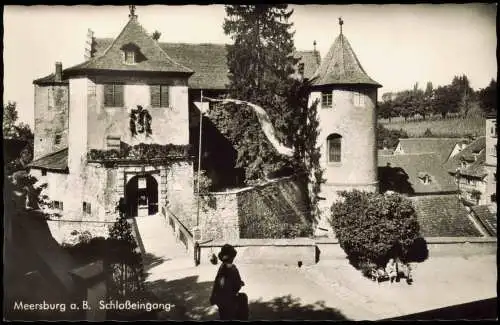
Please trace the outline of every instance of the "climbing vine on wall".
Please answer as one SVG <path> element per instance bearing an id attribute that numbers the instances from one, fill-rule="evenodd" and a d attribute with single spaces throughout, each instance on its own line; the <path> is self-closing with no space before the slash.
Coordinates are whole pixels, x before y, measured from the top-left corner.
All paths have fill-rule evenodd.
<path id="1" fill-rule="evenodd" d="M 141 143 L 133 146 L 125 145 L 119 150 L 115 150 L 113 149 L 109 150 L 91 149 L 88 153 L 88 159 L 96 161 L 108 160 L 129 159 L 135 160 L 164 158 L 173 157 L 188 157 L 190 153 L 190 145 L 179 145 L 169 144 L 165 145 L 155 144 L 147 144 Z"/>
<path id="2" fill-rule="evenodd" d="M 149 137 L 152 133 L 151 125 L 152 117 L 147 109 L 143 109 L 142 105 L 137 105 L 137 109 L 131 110 L 130 117 L 129 125 L 132 136 L 136 136 L 137 134 L 141 134 L 145 133 Z"/>

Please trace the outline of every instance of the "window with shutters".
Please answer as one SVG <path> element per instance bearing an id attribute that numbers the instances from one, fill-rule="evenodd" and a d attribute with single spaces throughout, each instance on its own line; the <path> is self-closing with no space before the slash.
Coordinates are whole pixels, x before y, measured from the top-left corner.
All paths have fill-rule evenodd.
<path id="1" fill-rule="evenodd" d="M 341 162 L 341 142 L 342 138 L 343 137 L 338 134 L 332 134 L 327 137 L 328 151 L 328 162 Z"/>
<path id="2" fill-rule="evenodd" d="M 120 146 L 121 138 L 118 136 L 107 136 L 106 139 L 106 146 L 108 150 L 120 150 Z"/>
<path id="3" fill-rule="evenodd" d="M 105 84 L 104 87 L 104 106 L 107 107 L 123 107 L 124 105 L 124 85 L 122 84 Z"/>
<path id="4" fill-rule="evenodd" d="M 150 87 L 151 99 L 151 106 L 154 107 L 169 107 L 169 87 L 166 85 L 151 85 Z"/>

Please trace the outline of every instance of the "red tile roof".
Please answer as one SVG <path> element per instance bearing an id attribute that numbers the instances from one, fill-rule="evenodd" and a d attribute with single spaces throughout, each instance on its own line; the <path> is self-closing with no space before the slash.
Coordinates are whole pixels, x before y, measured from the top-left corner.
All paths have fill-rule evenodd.
<path id="1" fill-rule="evenodd" d="M 418 196 L 410 198 L 414 203 L 421 230 L 424 237 L 456 237 L 481 236 L 481 234 L 468 217 L 468 213 L 465 207 L 460 201 L 456 195 L 431 195 L 427 196 Z"/>
<path id="2" fill-rule="evenodd" d="M 445 165 L 449 173 L 455 174 L 458 168 L 460 168 L 460 174 L 473 177 L 482 178 L 487 175 L 484 165 L 486 157 L 486 151 L 485 153 L 486 143 L 486 139 L 483 135 L 471 143 L 466 147 L 459 153 L 450 159 Z M 465 168 L 461 168 L 462 161 L 473 162 Z"/>
<path id="3" fill-rule="evenodd" d="M 43 157 L 36 160 L 27 165 L 29 166 L 27 167 L 45 169 L 49 170 L 58 171 L 68 173 L 68 147 L 59 151 L 55 152 Z"/>
<path id="4" fill-rule="evenodd" d="M 190 89 L 203 89 L 224 90 L 229 82 L 228 75 L 229 69 L 227 65 L 227 50 L 225 44 L 214 44 L 206 43 L 200 44 L 178 43 L 158 43 L 159 47 L 174 61 L 194 71 L 194 73 L 188 80 Z M 294 54 L 304 65 L 304 78 L 310 78 L 318 68 L 320 59 L 318 51 L 298 51 Z M 96 38 L 93 45 L 95 50 L 94 57 L 101 57 L 112 44 L 113 38 Z M 33 81 L 37 84 L 45 84 L 53 82 L 54 78 L 53 73 L 52 75 Z M 63 73 L 63 79 L 66 77 L 67 73 Z"/>
<path id="5" fill-rule="evenodd" d="M 446 162 L 450 156 L 455 146 L 460 143 L 465 143 L 467 140 L 464 138 L 402 138 L 398 140 L 401 148 L 405 154 L 430 153 L 436 153 L 442 163 Z"/>
<path id="6" fill-rule="evenodd" d="M 486 205 L 479 205 L 477 206 L 472 206 L 471 209 L 472 211 L 487 230 L 490 236 L 497 236 L 497 216 L 496 212 L 490 206 Z"/>
<path id="7" fill-rule="evenodd" d="M 429 193 L 452 192 L 457 190 L 457 186 L 454 181 L 454 179 L 446 170 L 443 166 L 437 154 L 433 153 L 424 153 L 420 154 L 409 154 L 387 155 L 378 155 L 378 167 L 382 170 L 380 176 L 386 175 L 391 178 L 391 174 L 386 172 L 383 168 L 401 168 L 408 176 L 408 182 L 414 192 L 409 194 L 424 194 Z M 431 182 L 427 184 L 423 184 L 422 177 L 429 174 Z M 381 178 L 381 182 L 386 181 Z"/>
<path id="8" fill-rule="evenodd" d="M 332 45 L 329 51 L 322 62 L 313 79 L 313 85 L 319 86 L 339 84 L 343 85 L 358 84 L 372 85 L 378 87 L 382 87 L 381 85 L 369 77 L 361 65 L 356 55 L 352 49 L 346 37 L 342 34 L 340 34 Z"/>
<path id="9" fill-rule="evenodd" d="M 195 89 L 207 89 L 224 90 L 229 82 L 228 76 L 229 68 L 227 64 L 227 51 L 226 44 L 218 44 L 204 43 L 200 44 L 182 43 L 163 43 L 159 42 L 160 47 L 175 61 L 196 71 L 189 79 L 189 87 Z M 299 63 L 304 63 L 304 78 L 310 78 L 318 68 L 320 60 L 319 53 L 314 51 L 297 51 L 294 56 L 300 59 Z M 109 47 L 113 40 L 109 38 L 96 38 L 94 44 L 95 52 L 95 56 L 99 56 Z"/>

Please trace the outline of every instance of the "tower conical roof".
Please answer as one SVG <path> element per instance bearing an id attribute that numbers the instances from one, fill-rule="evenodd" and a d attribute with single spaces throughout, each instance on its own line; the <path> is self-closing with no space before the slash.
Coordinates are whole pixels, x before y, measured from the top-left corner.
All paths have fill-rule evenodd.
<path id="1" fill-rule="evenodd" d="M 364 70 L 345 36 L 341 32 L 334 42 L 315 74 L 312 82 L 314 86 L 319 86 L 341 84 L 345 85 L 354 84 L 359 84 L 372 85 L 378 87 L 382 87 L 381 85 L 369 77 Z"/>

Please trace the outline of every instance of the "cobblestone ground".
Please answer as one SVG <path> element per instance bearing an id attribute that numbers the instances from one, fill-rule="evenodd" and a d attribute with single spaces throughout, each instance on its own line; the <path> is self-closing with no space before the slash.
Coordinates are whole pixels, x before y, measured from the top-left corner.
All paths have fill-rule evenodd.
<path id="1" fill-rule="evenodd" d="M 496 297 L 497 276 L 495 255 L 466 257 L 435 257 L 417 265 L 414 274 L 415 281 L 411 286 L 403 281 L 396 283 L 383 282 L 379 284 L 364 277 L 344 260 L 324 261 L 312 266 L 299 268 L 294 267 L 242 264 L 238 265 L 242 277 L 246 284 L 242 290 L 249 296 L 250 319 L 257 320 L 267 319 L 356 320 L 379 320 L 489 298 Z M 169 312 L 159 314 L 161 319 L 217 319 L 217 308 L 208 304 L 213 280 L 218 266 L 206 265 L 174 270 L 161 270 L 162 274 L 155 274 L 154 279 L 148 283 L 148 287 L 161 301 L 177 305 Z"/>

